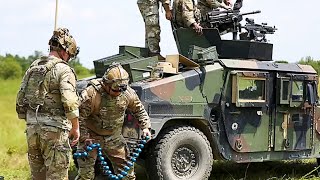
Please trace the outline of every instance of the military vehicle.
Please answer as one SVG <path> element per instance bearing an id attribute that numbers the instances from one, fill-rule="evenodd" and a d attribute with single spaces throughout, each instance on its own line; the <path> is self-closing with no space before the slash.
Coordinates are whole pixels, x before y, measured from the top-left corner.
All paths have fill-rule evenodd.
<path id="1" fill-rule="evenodd" d="M 245 26 L 240 23 L 244 15 L 258 13 L 258 11 L 245 14 L 241 14 L 238 0 L 237 9 L 225 11 L 216 11 L 209 13 L 207 18 L 208 28 L 203 28 L 203 34 L 199 36 L 191 29 L 172 27 L 179 54 L 166 56 L 166 60 L 159 60 L 158 56 L 148 57 L 148 49 L 130 46 L 120 46 L 118 54 L 94 61 L 96 78 L 100 78 L 111 63 L 115 61 L 121 63 L 130 75 L 130 84 L 142 101 L 151 119 L 153 139 L 148 143 L 140 157 L 144 162 L 151 179 L 164 179 L 168 180 L 185 179 L 196 180 L 209 178 L 212 170 L 212 164 L 214 160 L 226 160 L 238 163 L 284 160 L 320 157 L 320 136 L 319 115 L 317 107 L 318 97 L 317 92 L 318 76 L 315 70 L 309 65 L 275 63 L 272 59 L 273 45 L 267 41 L 266 35 L 275 33 L 276 28 L 262 24 L 255 24 L 253 20 L 248 18 Z M 123 130 L 123 134 L 128 141 L 131 149 L 135 148 L 135 142 L 141 138 L 141 132 L 133 116 L 128 111 Z M 234 34 L 232 40 L 221 40 L 221 34 L 230 32 Z M 79 81 L 79 89 L 85 87 L 87 81 Z"/>

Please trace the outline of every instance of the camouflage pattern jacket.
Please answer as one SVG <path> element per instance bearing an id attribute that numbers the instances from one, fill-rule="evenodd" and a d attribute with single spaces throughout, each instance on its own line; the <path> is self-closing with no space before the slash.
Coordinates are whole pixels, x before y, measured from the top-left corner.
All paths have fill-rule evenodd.
<path id="1" fill-rule="evenodd" d="M 198 0 L 198 4 L 197 6 L 200 11 L 202 17 L 205 17 L 207 13 L 213 10 L 213 9 L 222 8 L 224 4 L 223 4 L 222 0 Z"/>
<path id="2" fill-rule="evenodd" d="M 44 104 L 41 106 L 37 112 L 33 109 L 27 107 L 26 118 L 27 125 L 35 125 L 35 124 L 47 126 L 51 126 L 69 130 L 71 129 L 71 124 L 70 120 L 79 116 L 79 99 L 76 90 L 75 86 L 76 82 L 76 78 L 75 74 L 73 70 L 68 64 L 64 63 L 57 63 L 46 75 L 44 79 L 43 85 L 47 92 L 44 100 Z M 39 63 L 43 58 L 49 59 L 49 61 L 57 60 L 62 61 L 54 56 L 45 56 L 40 59 L 34 61 L 29 68 Z M 27 70 L 21 84 L 20 89 L 26 81 Z M 17 97 L 17 103 L 20 101 Z"/>
<path id="3" fill-rule="evenodd" d="M 157 7 L 159 3 L 159 1 L 161 1 L 162 5 L 164 4 L 168 4 L 170 6 L 171 1 L 170 0 L 138 0 L 137 3 L 138 4 L 144 4 L 152 6 L 156 5 Z"/>
<path id="4" fill-rule="evenodd" d="M 151 126 L 149 117 L 145 109 L 134 90 L 128 86 L 128 89 L 120 95 L 116 97 L 111 96 L 105 92 L 100 83 L 101 79 L 99 80 L 93 80 L 90 84 L 86 89 L 82 91 L 81 96 L 80 115 L 79 122 L 80 126 L 81 140 L 84 140 L 89 137 L 88 130 L 89 129 L 99 135 L 105 136 L 114 135 L 120 135 L 122 131 L 122 128 L 124 120 L 125 111 L 128 109 L 139 122 L 141 129 L 150 128 Z"/>
<path id="5" fill-rule="evenodd" d="M 174 21 L 178 26 L 179 27 L 186 27 L 186 28 L 190 27 L 193 23 L 201 21 L 200 20 L 200 12 L 196 6 L 195 5 L 194 0 L 175 0 L 173 4 L 173 11 Z"/>

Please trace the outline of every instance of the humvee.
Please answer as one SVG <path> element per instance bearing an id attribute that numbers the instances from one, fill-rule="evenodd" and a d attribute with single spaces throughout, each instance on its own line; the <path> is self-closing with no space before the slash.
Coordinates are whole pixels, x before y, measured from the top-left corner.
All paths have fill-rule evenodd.
<path id="1" fill-rule="evenodd" d="M 135 90 L 148 113 L 152 124 L 152 139 L 143 150 L 139 158 L 142 163 L 147 169 L 150 179 L 165 179 L 169 180 L 184 179 L 208 179 L 212 170 L 213 160 L 226 160 L 238 163 L 314 158 L 320 158 L 320 127 L 319 111 L 317 107 L 318 97 L 317 92 L 318 76 L 316 72 L 311 66 L 292 63 L 277 63 L 272 60 L 273 45 L 265 40 L 257 40 L 259 35 L 266 34 L 260 29 L 263 25 L 253 24 L 257 26 L 240 35 L 240 40 L 235 33 L 239 32 L 241 18 L 232 18 L 236 16 L 244 16 L 234 9 L 232 12 L 217 13 L 225 20 L 217 19 L 215 15 L 210 27 L 203 29 L 203 34 L 199 36 L 191 29 L 173 27 L 173 34 L 180 54 L 166 56 L 166 60 L 159 60 L 158 56 L 148 57 L 148 49 L 131 46 L 120 46 L 118 54 L 94 61 L 95 73 L 95 78 L 100 78 L 111 63 L 115 61 L 120 62 L 130 75 L 130 86 Z M 127 140 L 130 148 L 134 149 L 137 141 L 142 137 L 136 119 L 127 112 L 122 134 Z M 233 40 L 224 40 L 220 38 L 223 31 L 234 32 Z M 79 80 L 78 85 L 79 92 L 85 87 L 88 80 Z"/>

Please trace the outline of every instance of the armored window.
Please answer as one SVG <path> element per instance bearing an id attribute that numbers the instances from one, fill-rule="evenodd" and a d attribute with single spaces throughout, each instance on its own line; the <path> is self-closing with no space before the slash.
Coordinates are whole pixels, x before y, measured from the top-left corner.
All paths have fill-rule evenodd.
<path id="1" fill-rule="evenodd" d="M 281 97 L 283 101 L 288 101 L 289 99 L 289 81 L 282 81 L 281 90 L 282 88 L 282 97 Z"/>
<path id="2" fill-rule="evenodd" d="M 232 72 L 233 76 L 232 77 L 232 103 L 235 103 L 237 107 L 264 107 L 268 101 L 266 100 L 268 99 L 266 87 L 267 87 L 268 80 L 269 74 L 266 72 L 261 72 L 241 71 L 236 71 Z"/>
<path id="3" fill-rule="evenodd" d="M 290 100 L 291 89 L 291 85 L 290 78 L 286 77 L 281 77 L 279 81 L 278 81 L 280 84 L 281 85 L 279 90 L 280 96 L 279 100 L 280 104 L 289 104 Z"/>
<path id="4" fill-rule="evenodd" d="M 242 77 L 240 79 L 239 77 L 238 92 L 238 100 L 241 101 L 251 101 L 249 102 L 256 101 L 260 101 L 264 102 L 265 100 L 265 79 L 246 78 Z"/>
<path id="5" fill-rule="evenodd" d="M 292 94 L 291 99 L 292 97 L 292 102 L 299 102 L 303 101 L 303 96 L 304 92 L 303 81 L 293 81 L 292 86 Z"/>

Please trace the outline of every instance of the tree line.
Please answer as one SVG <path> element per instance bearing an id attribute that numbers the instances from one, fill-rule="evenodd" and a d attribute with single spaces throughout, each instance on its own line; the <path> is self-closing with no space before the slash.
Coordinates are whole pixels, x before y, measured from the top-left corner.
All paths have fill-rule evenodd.
<path id="1" fill-rule="evenodd" d="M 0 79 L 11 79 L 22 78 L 25 72 L 33 61 L 43 56 L 43 53 L 39 51 L 35 51 L 33 55 L 29 55 L 28 57 L 22 57 L 18 55 L 7 54 L 4 56 L 0 56 Z M 87 75 L 94 74 L 94 69 L 89 69 L 85 67 L 80 63 L 80 60 L 81 59 L 77 58 L 69 62 L 69 65 L 76 71 L 77 75 Z M 310 56 L 306 56 L 306 57 L 300 59 L 297 63 L 301 64 L 310 65 L 316 70 L 319 75 L 320 71 L 320 60 L 316 60 L 314 59 Z M 281 61 L 276 61 L 274 62 L 281 63 L 288 63 L 288 62 L 284 60 L 279 60 Z"/>
<path id="2" fill-rule="evenodd" d="M 43 53 L 39 51 L 35 51 L 34 54 L 27 57 L 22 57 L 18 55 L 7 54 L 4 56 L 0 55 L 0 79 L 13 79 L 22 78 L 25 72 L 34 60 L 38 59 L 39 58 L 44 55 Z M 81 59 L 77 58 L 69 62 L 69 65 L 76 71 L 77 75 L 87 75 L 94 74 L 94 69 L 89 69 L 85 67 L 80 63 L 80 60 Z"/>

